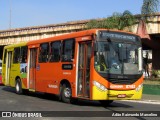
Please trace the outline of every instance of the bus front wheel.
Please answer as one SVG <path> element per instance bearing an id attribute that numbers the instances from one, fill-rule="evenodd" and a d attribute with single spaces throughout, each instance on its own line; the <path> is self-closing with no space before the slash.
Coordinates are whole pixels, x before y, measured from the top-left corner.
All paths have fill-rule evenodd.
<path id="1" fill-rule="evenodd" d="M 63 84 L 61 92 L 61 100 L 66 103 L 70 103 L 71 102 L 71 98 L 72 94 L 71 91 L 71 87 L 69 85 L 65 84 Z"/>
<path id="2" fill-rule="evenodd" d="M 20 79 L 18 78 L 16 81 L 15 87 L 16 89 L 16 93 L 18 94 L 22 94 L 22 87 Z"/>

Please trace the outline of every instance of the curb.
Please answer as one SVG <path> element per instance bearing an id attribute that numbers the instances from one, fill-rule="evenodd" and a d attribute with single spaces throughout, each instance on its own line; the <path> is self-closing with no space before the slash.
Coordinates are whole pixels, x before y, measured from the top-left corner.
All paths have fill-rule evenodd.
<path id="1" fill-rule="evenodd" d="M 145 100 L 141 99 L 143 100 L 123 100 L 121 101 L 131 102 L 138 103 L 151 104 L 155 104 L 160 105 L 160 101 L 154 100 Z"/>

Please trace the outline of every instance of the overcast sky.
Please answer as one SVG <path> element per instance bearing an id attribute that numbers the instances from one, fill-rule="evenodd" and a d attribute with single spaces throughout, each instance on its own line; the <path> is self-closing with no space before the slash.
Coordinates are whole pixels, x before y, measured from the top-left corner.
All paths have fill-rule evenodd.
<path id="1" fill-rule="evenodd" d="M 11 9 L 11 27 L 14 28 L 19 28 L 35 26 L 39 26 L 51 24 L 62 23 L 78 20 L 83 20 L 97 18 L 102 18 L 110 16 L 115 12 L 123 12 L 126 10 L 128 10 L 134 14 L 140 14 L 141 8 L 143 1 L 144 0 L 0 0 L 0 30 L 5 30 L 9 29 L 10 13 L 10 7 Z"/>

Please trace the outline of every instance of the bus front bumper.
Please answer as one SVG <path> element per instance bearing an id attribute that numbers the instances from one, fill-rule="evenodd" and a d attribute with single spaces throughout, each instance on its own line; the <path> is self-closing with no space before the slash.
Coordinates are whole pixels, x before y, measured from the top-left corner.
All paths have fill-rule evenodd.
<path id="1" fill-rule="evenodd" d="M 143 87 L 138 90 L 139 91 L 135 90 L 109 90 L 103 91 L 99 89 L 95 86 L 93 86 L 92 96 L 92 100 L 132 100 L 141 99 L 142 95 L 142 91 Z"/>

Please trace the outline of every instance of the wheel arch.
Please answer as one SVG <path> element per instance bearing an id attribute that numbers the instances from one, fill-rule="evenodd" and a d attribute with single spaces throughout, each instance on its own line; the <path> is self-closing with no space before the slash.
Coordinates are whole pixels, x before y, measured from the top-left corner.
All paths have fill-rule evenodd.
<path id="1" fill-rule="evenodd" d="M 72 90 L 71 85 L 69 81 L 70 80 L 64 79 L 63 78 L 60 82 L 59 87 L 59 100 L 61 100 L 61 96 L 62 88 L 63 84 L 64 84 L 68 85 L 71 89 L 72 92 Z"/>
<path id="2" fill-rule="evenodd" d="M 63 78 L 60 82 L 60 88 L 61 86 L 61 85 L 65 84 L 70 86 L 71 88 L 71 85 L 69 81 L 70 80 L 64 79 Z"/>

